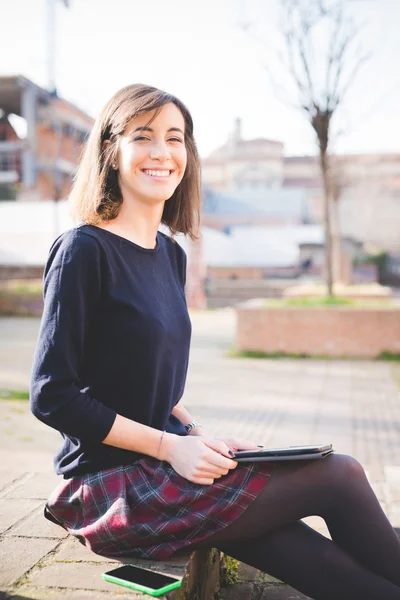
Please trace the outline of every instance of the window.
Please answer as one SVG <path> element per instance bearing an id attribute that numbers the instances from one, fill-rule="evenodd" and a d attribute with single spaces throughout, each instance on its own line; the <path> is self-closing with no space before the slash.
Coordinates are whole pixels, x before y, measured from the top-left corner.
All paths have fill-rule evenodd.
<path id="1" fill-rule="evenodd" d="M 77 136 L 78 142 L 82 144 L 86 142 L 88 135 L 88 133 L 84 132 L 79 132 L 79 135 Z"/>
<path id="2" fill-rule="evenodd" d="M 0 172 L 16 171 L 17 170 L 17 166 L 16 155 L 14 152 L 8 152 L 6 153 L 2 152 L 4 153 L 0 153 Z"/>
<path id="3" fill-rule="evenodd" d="M 62 125 L 62 132 L 65 137 L 69 137 L 73 135 L 73 129 L 71 125 L 66 123 Z"/>

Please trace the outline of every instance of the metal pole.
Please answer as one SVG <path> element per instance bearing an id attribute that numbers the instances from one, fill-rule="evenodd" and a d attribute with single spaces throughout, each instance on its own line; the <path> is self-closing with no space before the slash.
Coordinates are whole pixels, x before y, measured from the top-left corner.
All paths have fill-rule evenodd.
<path id="1" fill-rule="evenodd" d="M 47 68 L 48 88 L 51 94 L 56 91 L 55 75 L 56 55 L 56 0 L 46 0 L 46 29 L 47 51 L 46 61 L 47 63 Z"/>

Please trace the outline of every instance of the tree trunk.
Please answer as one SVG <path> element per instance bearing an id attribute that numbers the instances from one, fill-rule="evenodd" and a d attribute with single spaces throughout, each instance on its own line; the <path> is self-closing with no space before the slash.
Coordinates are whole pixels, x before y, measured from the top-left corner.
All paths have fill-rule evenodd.
<path id="1" fill-rule="evenodd" d="M 339 200 L 335 198 L 332 198 L 332 225 L 331 229 L 332 233 L 332 261 L 333 281 L 337 282 L 342 280 L 342 259 L 341 246 L 340 225 L 339 204 Z"/>
<path id="2" fill-rule="evenodd" d="M 320 149 L 320 163 L 323 181 L 324 197 L 324 217 L 325 239 L 325 274 L 327 287 L 328 297 L 334 297 L 333 283 L 332 260 L 332 244 L 331 221 L 331 186 L 329 164 L 329 157 L 327 151 L 321 148 Z"/>

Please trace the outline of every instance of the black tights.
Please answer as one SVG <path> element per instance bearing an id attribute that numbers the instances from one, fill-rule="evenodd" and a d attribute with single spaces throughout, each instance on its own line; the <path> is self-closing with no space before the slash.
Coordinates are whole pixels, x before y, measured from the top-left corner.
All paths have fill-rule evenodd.
<path id="1" fill-rule="evenodd" d="M 272 475 L 262 491 L 240 518 L 196 547 L 216 547 L 231 556 L 276 577 L 316 600 L 400 600 L 400 541 L 384 513 L 366 477 L 362 466 L 354 459 L 345 455 L 332 455 L 323 460 L 273 463 L 264 463 L 266 470 L 270 469 Z M 333 540 L 328 539 L 299 520 L 312 514 L 323 517 Z"/>

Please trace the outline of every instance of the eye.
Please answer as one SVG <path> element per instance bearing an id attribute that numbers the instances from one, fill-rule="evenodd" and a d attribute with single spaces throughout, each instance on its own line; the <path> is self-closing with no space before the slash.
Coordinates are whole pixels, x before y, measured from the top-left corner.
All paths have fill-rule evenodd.
<path id="1" fill-rule="evenodd" d="M 150 139 L 144 136 L 139 136 L 135 138 L 134 137 L 134 141 L 137 141 L 148 140 Z"/>
<path id="2" fill-rule="evenodd" d="M 178 142 L 182 142 L 182 139 L 175 137 L 174 138 L 170 138 L 169 141 Z"/>

